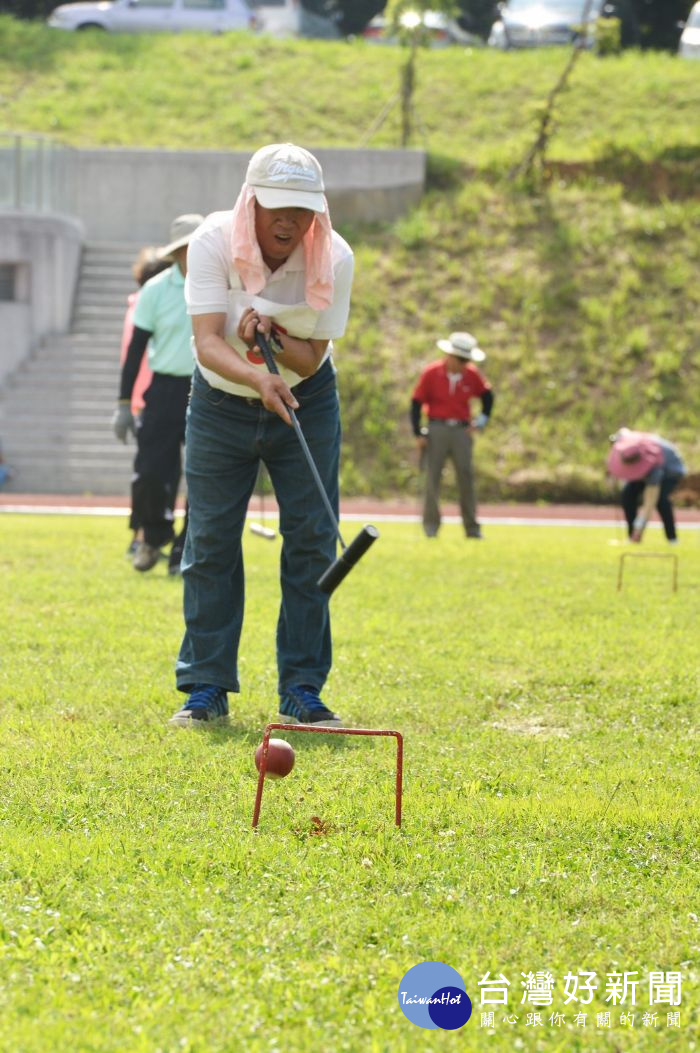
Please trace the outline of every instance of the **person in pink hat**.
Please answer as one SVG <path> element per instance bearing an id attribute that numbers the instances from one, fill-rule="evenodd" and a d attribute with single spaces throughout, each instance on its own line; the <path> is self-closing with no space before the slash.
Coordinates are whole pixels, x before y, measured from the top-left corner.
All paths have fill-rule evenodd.
<path id="1" fill-rule="evenodd" d="M 255 152 L 233 210 L 214 213 L 207 218 L 190 241 L 185 295 L 192 320 L 196 361 L 187 419 L 185 460 L 189 507 L 189 523 L 182 563 L 185 632 L 176 666 L 176 687 L 188 697 L 169 723 L 185 728 L 228 719 L 228 693 L 240 692 L 238 657 L 244 610 L 243 527 L 261 462 L 266 466 L 279 507 L 282 548 L 280 564 L 281 601 L 275 634 L 280 718 L 286 723 L 337 727 L 341 719 L 320 699 L 333 659 L 328 597 L 316 584 L 323 571 L 336 557 L 336 533 L 292 428 L 287 406 L 293 408 L 336 516 L 341 428 L 332 342 L 344 334 L 349 313 L 354 260 L 350 246 L 331 226 L 321 165 L 308 150 L 290 143 L 275 143 Z M 280 374 L 269 373 L 256 341 L 258 331 L 269 336 Z"/>
<path id="2" fill-rule="evenodd" d="M 611 445 L 607 465 L 610 475 L 623 482 L 621 493 L 621 502 L 627 523 L 630 540 L 639 544 L 655 507 L 661 518 L 667 540 L 672 544 L 678 542 L 671 494 L 686 473 L 686 468 L 678 449 L 667 440 L 656 434 L 622 428 L 610 436 Z"/>

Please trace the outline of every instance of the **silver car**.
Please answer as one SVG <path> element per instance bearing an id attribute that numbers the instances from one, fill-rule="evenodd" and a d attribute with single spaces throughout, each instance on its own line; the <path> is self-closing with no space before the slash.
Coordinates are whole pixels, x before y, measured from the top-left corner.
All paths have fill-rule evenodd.
<path id="1" fill-rule="evenodd" d="M 680 38 L 678 52 L 679 56 L 686 58 L 691 58 L 700 59 L 700 2 L 697 2 L 692 8 L 685 24 Z"/>
<path id="2" fill-rule="evenodd" d="M 468 46 L 482 46 L 484 40 L 463 30 L 456 20 L 439 11 L 427 10 L 420 12 L 409 11 L 402 13 L 399 20 L 405 30 L 412 30 L 422 27 L 425 40 L 432 47 L 439 47 L 457 44 Z M 364 39 L 373 43 L 396 44 L 397 40 L 390 30 L 390 23 L 386 16 L 380 14 L 374 17 L 368 24 L 362 34 Z"/>
<path id="3" fill-rule="evenodd" d="M 248 0 L 249 4 L 261 27 L 265 32 L 274 36 L 283 36 L 298 35 L 300 26 L 300 0 Z"/>
<path id="4" fill-rule="evenodd" d="M 602 12 L 603 0 L 592 0 L 589 5 L 583 0 L 511 0 L 506 4 L 501 4 L 499 18 L 493 25 L 488 41 L 490 46 L 504 50 L 552 45 L 568 45 L 585 33 L 586 44 L 591 42 L 593 25 Z M 588 5 L 585 27 L 582 21 Z"/>
<path id="5" fill-rule="evenodd" d="M 219 33 L 235 30 L 261 28 L 246 0 L 111 0 L 98 0 L 98 2 L 80 2 L 64 4 L 56 8 L 49 17 L 48 24 L 54 28 L 69 30 L 97 29 L 121 33 L 198 31 L 202 32 Z"/>

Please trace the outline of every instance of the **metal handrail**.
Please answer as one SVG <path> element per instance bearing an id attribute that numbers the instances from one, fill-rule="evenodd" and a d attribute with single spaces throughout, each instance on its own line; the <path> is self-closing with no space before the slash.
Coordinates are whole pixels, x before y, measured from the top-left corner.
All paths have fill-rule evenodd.
<path id="1" fill-rule="evenodd" d="M 18 211 L 28 211 L 41 213 L 56 212 L 71 213 L 75 211 L 76 181 L 71 160 L 77 153 L 76 149 L 48 135 L 37 133 L 0 130 L 0 208 Z"/>

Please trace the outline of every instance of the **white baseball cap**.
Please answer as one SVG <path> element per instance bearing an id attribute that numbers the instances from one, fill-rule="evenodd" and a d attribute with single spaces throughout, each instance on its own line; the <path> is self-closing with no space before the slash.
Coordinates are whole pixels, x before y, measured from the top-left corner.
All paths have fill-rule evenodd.
<path id="1" fill-rule="evenodd" d="M 445 353 L 476 362 L 481 362 L 485 360 L 486 356 L 482 349 L 478 345 L 476 338 L 467 332 L 452 332 L 448 339 L 442 339 L 437 341 L 437 347 Z"/>
<path id="2" fill-rule="evenodd" d="M 253 188 L 257 201 L 265 208 L 299 207 L 322 213 L 326 210 L 322 169 L 316 158 L 306 150 L 291 143 L 272 144 L 257 151 L 250 160 L 246 176 L 246 183 Z"/>

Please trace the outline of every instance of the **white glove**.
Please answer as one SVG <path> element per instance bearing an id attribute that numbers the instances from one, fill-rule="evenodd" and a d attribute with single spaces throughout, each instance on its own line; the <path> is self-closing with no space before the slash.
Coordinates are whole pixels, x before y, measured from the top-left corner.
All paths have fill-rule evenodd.
<path id="1" fill-rule="evenodd" d="M 483 430 L 486 426 L 488 422 L 489 418 L 486 414 L 482 412 L 474 419 L 473 423 L 473 427 L 479 431 Z"/>
<path id="2" fill-rule="evenodd" d="M 134 437 L 136 434 L 136 427 L 129 401 L 120 401 L 112 419 L 112 425 L 114 433 L 117 439 L 126 444 L 129 431 Z"/>
<path id="3" fill-rule="evenodd" d="M 641 542 L 644 531 L 647 524 L 647 517 L 640 511 L 635 518 L 630 538 L 632 542 L 639 543 Z"/>

